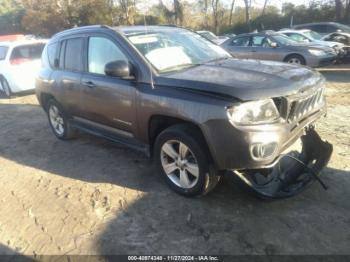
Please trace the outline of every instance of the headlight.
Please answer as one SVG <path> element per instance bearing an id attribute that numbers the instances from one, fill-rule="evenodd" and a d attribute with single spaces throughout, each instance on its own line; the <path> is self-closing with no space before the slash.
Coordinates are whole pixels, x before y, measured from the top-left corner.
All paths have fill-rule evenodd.
<path id="1" fill-rule="evenodd" d="M 321 56 L 325 55 L 325 52 L 321 50 L 309 49 L 311 50 L 308 50 L 310 54 L 317 56 Z"/>
<path id="2" fill-rule="evenodd" d="M 272 99 L 268 99 L 266 100 L 262 100 L 242 103 L 236 106 L 231 107 L 227 110 L 230 121 L 238 125 L 246 125 L 265 124 L 274 122 L 279 119 L 280 115 Z"/>

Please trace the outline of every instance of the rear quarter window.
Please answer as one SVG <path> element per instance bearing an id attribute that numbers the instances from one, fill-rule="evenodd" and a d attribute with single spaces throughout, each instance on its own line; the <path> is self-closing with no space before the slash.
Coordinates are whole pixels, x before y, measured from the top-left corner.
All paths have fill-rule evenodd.
<path id="1" fill-rule="evenodd" d="M 7 50 L 8 52 L 8 47 L 4 46 L 0 46 L 0 60 L 4 60 L 6 58 Z"/>
<path id="2" fill-rule="evenodd" d="M 54 44 L 49 44 L 47 47 L 47 55 L 49 64 L 53 69 L 55 61 L 55 60 L 57 57 L 57 53 L 58 43 L 52 43 Z"/>

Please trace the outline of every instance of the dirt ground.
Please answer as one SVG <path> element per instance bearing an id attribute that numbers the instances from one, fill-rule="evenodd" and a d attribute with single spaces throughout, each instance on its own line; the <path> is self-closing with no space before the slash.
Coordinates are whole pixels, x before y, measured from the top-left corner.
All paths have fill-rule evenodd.
<path id="1" fill-rule="evenodd" d="M 85 134 L 70 142 L 63 142 L 56 139 L 49 128 L 47 117 L 38 105 L 34 94 L 10 99 L 0 98 L 0 254 L 20 253 L 28 255 L 43 254 L 224 254 L 350 254 L 350 69 L 322 69 L 328 80 L 327 94 L 329 105 L 328 116 L 320 121 L 317 127 L 322 137 L 334 144 L 334 154 L 322 176 L 330 190 L 324 191 L 318 183 L 294 198 L 278 201 L 264 201 L 257 199 L 237 185 L 231 177 L 226 177 L 221 185 L 211 194 L 203 198 L 188 199 L 180 196 L 171 191 L 152 167 L 151 162 L 142 155 L 119 145 Z"/>

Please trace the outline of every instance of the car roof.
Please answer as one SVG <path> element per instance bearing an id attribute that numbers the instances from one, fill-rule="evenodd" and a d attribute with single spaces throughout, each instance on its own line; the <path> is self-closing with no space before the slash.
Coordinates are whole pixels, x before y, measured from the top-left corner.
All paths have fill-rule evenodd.
<path id="1" fill-rule="evenodd" d="M 313 23 L 309 23 L 294 25 L 293 28 L 301 27 L 303 26 L 318 25 L 338 25 L 338 23 L 334 22 L 317 22 Z"/>
<path id="2" fill-rule="evenodd" d="M 11 48 L 12 47 L 16 47 L 24 45 L 33 44 L 43 43 L 44 44 L 48 42 L 48 39 L 42 39 L 38 40 L 26 40 L 10 41 L 6 41 L 0 42 L 0 46 L 6 46 Z"/>
<path id="3" fill-rule="evenodd" d="M 77 27 L 70 29 L 65 30 L 54 35 L 51 39 L 51 41 L 54 41 L 62 37 L 68 36 L 71 34 L 87 33 L 93 31 L 101 31 L 112 30 L 122 34 L 128 35 L 129 34 L 135 34 L 143 32 L 157 32 L 161 31 L 178 30 L 184 30 L 186 29 L 180 27 L 169 25 L 152 25 L 148 26 L 144 25 L 132 26 L 125 26 L 111 27 L 104 25 L 90 25 L 92 26 L 87 26 Z"/>
<path id="4" fill-rule="evenodd" d="M 232 38 L 237 38 L 247 36 L 254 36 L 258 35 L 267 36 L 279 35 L 283 33 L 282 32 L 268 31 L 264 31 L 260 32 L 246 33 L 237 35 L 234 37 Z"/>
<path id="5" fill-rule="evenodd" d="M 287 32 L 294 33 L 304 33 L 312 31 L 309 29 L 302 29 L 298 30 L 294 29 L 284 29 L 277 32 L 283 33 Z"/>
<path id="6" fill-rule="evenodd" d="M 129 34 L 145 32 L 158 32 L 175 31 L 173 30 L 179 31 L 183 31 L 187 29 L 175 26 L 163 25 L 165 26 L 159 25 L 155 25 L 149 26 L 141 25 L 139 26 L 122 26 L 112 28 L 123 33 L 127 35 Z"/>

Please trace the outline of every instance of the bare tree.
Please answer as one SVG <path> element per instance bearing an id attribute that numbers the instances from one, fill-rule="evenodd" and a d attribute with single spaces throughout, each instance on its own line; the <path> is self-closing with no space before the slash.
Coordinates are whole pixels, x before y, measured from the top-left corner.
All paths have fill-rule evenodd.
<path id="1" fill-rule="evenodd" d="M 251 4 L 251 0 L 243 0 L 245 5 L 246 20 L 246 24 L 248 28 L 249 31 L 251 31 L 251 19 L 250 12 Z"/>
<path id="2" fill-rule="evenodd" d="M 339 21 L 342 19 L 343 4 L 341 0 L 335 0 L 336 16 L 336 20 Z"/>
<path id="3" fill-rule="evenodd" d="M 269 0 L 265 0 L 264 3 L 263 8 L 261 14 L 262 17 L 265 13 L 266 8 L 268 1 Z"/>
<path id="4" fill-rule="evenodd" d="M 233 9 L 234 11 L 235 0 L 232 0 L 231 4 L 230 13 L 229 21 L 229 25 L 232 25 Z"/>
<path id="5" fill-rule="evenodd" d="M 175 24 L 180 25 L 182 25 L 183 21 L 183 7 L 180 1 L 178 0 L 174 0 L 174 12 Z"/>
<path id="6" fill-rule="evenodd" d="M 214 25 L 213 25 L 215 33 L 216 34 L 218 34 L 219 28 L 219 0 L 211 0 L 211 2 L 213 13 L 213 19 Z"/>
<path id="7" fill-rule="evenodd" d="M 131 25 L 134 24 L 134 17 L 132 13 L 132 10 L 135 9 L 135 1 L 129 0 L 119 0 L 119 4 L 123 14 L 125 22 L 127 25 Z"/>

